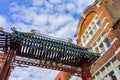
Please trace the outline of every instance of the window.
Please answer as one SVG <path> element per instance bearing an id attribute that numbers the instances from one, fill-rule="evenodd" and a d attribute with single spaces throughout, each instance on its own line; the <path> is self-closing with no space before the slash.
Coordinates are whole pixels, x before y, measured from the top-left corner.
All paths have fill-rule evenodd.
<path id="1" fill-rule="evenodd" d="M 95 52 L 100 52 L 98 48 L 95 48 Z"/>
<path id="2" fill-rule="evenodd" d="M 86 38 L 90 37 L 89 36 L 88 34 Z"/>
<path id="3" fill-rule="evenodd" d="M 85 34 L 88 34 L 88 31 L 86 31 Z"/>
<path id="4" fill-rule="evenodd" d="M 91 27 L 90 25 L 88 29 L 89 29 L 90 31 Z"/>
<path id="5" fill-rule="evenodd" d="M 85 38 L 85 36 L 82 37 Z"/>
<path id="6" fill-rule="evenodd" d="M 90 35 L 93 35 L 93 31 L 90 31 Z"/>
<path id="7" fill-rule="evenodd" d="M 109 77 L 110 75 L 110 80 L 117 80 L 116 75 L 115 77 L 113 70 L 111 73 L 110 71 Z"/>
<path id="8" fill-rule="evenodd" d="M 103 68 L 101 71 L 103 76 L 107 74 L 105 69 Z"/>
<path id="9" fill-rule="evenodd" d="M 93 76 L 92 79 L 95 80 L 95 76 Z"/>
<path id="10" fill-rule="evenodd" d="M 102 79 L 104 80 L 108 80 L 110 79 L 106 76 Z"/>
<path id="11" fill-rule="evenodd" d="M 86 42 L 85 38 L 83 42 L 85 43 Z"/>
<path id="12" fill-rule="evenodd" d="M 101 34 L 102 38 L 105 34 L 105 32 L 104 32 Z"/>
<path id="13" fill-rule="evenodd" d="M 100 20 L 98 20 L 97 24 L 100 28 L 101 24 Z"/>
<path id="14" fill-rule="evenodd" d="M 95 24 L 93 28 L 94 31 L 98 29 L 97 28 Z"/>
<path id="15" fill-rule="evenodd" d="M 96 23 L 92 22 L 92 26 L 94 26 L 94 24 Z"/>
<path id="16" fill-rule="evenodd" d="M 112 45 L 111 44 L 109 40 L 107 39 L 106 38 L 105 42 L 108 48 Z"/>
<path id="17" fill-rule="evenodd" d="M 109 71 L 109 72 L 113 70 L 113 69 L 110 63 L 109 62 L 106 66 L 108 71 Z"/>
<path id="18" fill-rule="evenodd" d="M 101 79 L 100 73 L 97 73 L 96 75 L 98 79 Z"/>
<path id="19" fill-rule="evenodd" d="M 100 16 L 96 15 L 95 20 L 99 19 L 99 17 Z"/>
<path id="20" fill-rule="evenodd" d="M 89 51 L 92 52 L 93 52 L 93 48 L 90 48 Z"/>
<path id="21" fill-rule="evenodd" d="M 91 39 L 99 28 L 98 26 L 102 24 L 101 23 L 99 19 L 99 16 L 96 14 L 90 22 L 83 34 L 81 38 L 82 40 L 82 44 L 85 46 Z"/>
<path id="22" fill-rule="evenodd" d="M 96 41 L 93 45 L 95 47 L 97 45 Z"/>
<path id="23" fill-rule="evenodd" d="M 100 42 L 101 38 L 99 37 L 97 40 L 97 42 Z"/>
<path id="24" fill-rule="evenodd" d="M 105 48 L 103 44 L 101 44 L 100 47 L 103 53 L 105 52 Z"/>

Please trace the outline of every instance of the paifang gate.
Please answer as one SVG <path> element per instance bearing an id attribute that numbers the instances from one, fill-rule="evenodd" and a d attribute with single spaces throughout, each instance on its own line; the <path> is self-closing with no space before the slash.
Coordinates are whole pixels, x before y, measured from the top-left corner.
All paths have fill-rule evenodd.
<path id="1" fill-rule="evenodd" d="M 0 30 L 0 51 L 3 51 L 4 53 L 3 62 L 5 63 L 0 66 L 0 79 L 3 80 L 8 80 L 8 78 L 12 70 L 15 66 L 16 65 L 23 64 L 27 65 L 34 66 L 51 69 L 68 72 L 74 75 L 76 75 L 81 76 L 83 80 L 87 80 L 90 79 L 91 76 L 90 71 L 90 67 L 99 57 L 100 56 L 99 53 L 95 53 L 91 52 L 88 51 L 88 48 L 81 47 L 77 45 L 61 39 L 51 37 L 44 35 L 39 34 L 34 34 L 22 32 L 12 29 L 12 31 L 14 32 L 10 33 Z"/>

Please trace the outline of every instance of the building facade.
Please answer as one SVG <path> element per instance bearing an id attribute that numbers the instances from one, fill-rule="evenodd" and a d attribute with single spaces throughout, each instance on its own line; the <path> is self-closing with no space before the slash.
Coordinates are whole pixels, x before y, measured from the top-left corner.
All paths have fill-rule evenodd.
<path id="1" fill-rule="evenodd" d="M 91 67 L 91 69 L 90 71 L 92 75 L 92 79 L 95 80 L 120 80 L 120 0 L 96 0 L 94 3 L 86 8 L 81 16 L 81 17 L 78 24 L 77 31 L 75 36 L 77 37 L 77 44 L 84 47 L 88 47 L 91 52 L 98 52 L 102 55 L 101 56 Z M 80 80 L 80 78 L 78 77 L 72 76 L 68 79 L 71 80 Z M 66 74 L 65 73 L 61 73 L 57 76 L 60 78 L 62 74 Z M 67 80 L 65 79 L 55 79 L 58 80 Z"/>
<path id="2" fill-rule="evenodd" d="M 102 55 L 101 56 L 91 67 L 91 70 L 90 70 L 92 74 L 93 80 L 120 80 L 120 4 L 120 0 L 96 0 L 92 5 L 88 6 L 84 12 L 83 13 L 79 21 L 79 23 L 77 29 L 76 38 L 77 36 L 77 44 L 84 47 L 88 47 L 90 51 L 94 52 L 98 52 Z"/>

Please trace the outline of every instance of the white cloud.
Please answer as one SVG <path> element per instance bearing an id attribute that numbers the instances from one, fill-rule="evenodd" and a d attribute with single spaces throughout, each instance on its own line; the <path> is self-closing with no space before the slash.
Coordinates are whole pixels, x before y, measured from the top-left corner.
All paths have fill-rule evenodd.
<path id="1" fill-rule="evenodd" d="M 68 3 L 70 4 L 66 4 L 68 5 L 66 6 L 68 10 L 75 10 L 76 9 L 75 4 L 71 3 Z"/>
<path id="2" fill-rule="evenodd" d="M 54 7 L 54 5 L 49 2 L 45 1 L 47 2 L 44 3 L 47 9 L 53 9 Z M 58 0 L 56 0 L 56 1 L 57 1 Z"/>
<path id="3" fill-rule="evenodd" d="M 60 3 L 65 0 L 48 0 L 53 4 L 54 4 Z"/>
<path id="4" fill-rule="evenodd" d="M 0 16 L 0 27 L 4 27 L 6 31 L 8 31 L 12 28 L 6 29 L 11 26 L 10 22 L 6 19 L 8 18 L 1 15 Z"/>
<path id="5" fill-rule="evenodd" d="M 62 37 L 65 38 L 72 38 L 73 39 L 76 28 L 77 21 L 72 21 L 68 23 L 64 26 L 64 27 L 54 33 L 56 34 L 54 35 L 58 36 L 62 38 Z"/>
<path id="6" fill-rule="evenodd" d="M 57 28 L 57 26 L 64 25 L 64 24 L 69 22 L 70 21 L 74 20 L 72 16 L 70 15 L 66 15 L 64 14 L 60 15 L 62 14 L 58 15 L 53 15 L 49 16 L 49 22 L 51 26 L 52 30 L 56 30 L 53 28 Z"/>
<path id="7" fill-rule="evenodd" d="M 48 17 L 48 16 L 43 14 L 41 15 L 35 15 L 31 16 L 33 17 L 33 23 L 31 24 L 39 24 L 37 25 L 44 24 L 45 26 L 46 21 L 47 23 Z"/>
<path id="8" fill-rule="evenodd" d="M 6 26 L 7 22 L 6 23 L 6 18 L 4 18 L 4 17 L 0 15 L 0 27 L 2 27 Z"/>
<path id="9" fill-rule="evenodd" d="M 75 1 L 75 2 L 77 6 L 77 12 L 83 12 L 86 7 L 94 2 L 96 0 L 79 0 Z"/>
<path id="10" fill-rule="evenodd" d="M 74 19 L 72 15 L 70 14 L 59 13 L 58 15 L 58 13 L 50 14 L 46 13 L 42 14 L 43 13 L 38 14 L 33 10 L 36 10 L 35 6 L 34 8 L 25 8 L 25 6 L 20 7 L 20 6 L 16 4 L 17 7 L 15 9 L 12 5 L 11 11 L 16 12 L 18 13 L 16 14 L 13 13 L 12 17 L 13 19 L 19 21 L 16 23 L 14 23 L 18 26 L 16 27 L 21 27 L 18 25 L 22 24 L 22 26 L 26 27 L 24 28 L 24 29 L 27 30 L 26 28 L 28 28 L 20 22 L 22 21 L 26 21 L 24 22 L 29 23 L 31 24 L 26 26 L 30 27 L 29 28 L 29 29 L 34 28 L 39 31 L 43 33 L 47 33 L 45 32 L 49 30 L 49 32 L 54 32 L 58 27 L 63 26 L 71 21 L 74 21 Z M 44 26 L 44 30 L 43 28 Z M 36 27 L 33 27 L 34 26 Z"/>
<path id="11" fill-rule="evenodd" d="M 39 6 L 43 5 L 44 1 L 45 0 L 32 0 L 33 5 L 35 6 Z"/>

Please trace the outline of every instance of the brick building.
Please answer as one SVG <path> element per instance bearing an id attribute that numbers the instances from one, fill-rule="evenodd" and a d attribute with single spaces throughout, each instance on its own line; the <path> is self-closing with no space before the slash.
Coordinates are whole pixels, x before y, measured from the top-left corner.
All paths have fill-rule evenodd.
<path id="1" fill-rule="evenodd" d="M 93 78 L 93 80 L 120 80 L 120 4 L 120 0 L 96 0 L 93 4 L 88 7 L 83 13 L 79 22 L 76 35 L 77 39 L 77 44 L 81 46 L 88 47 L 89 47 L 90 51 L 96 52 L 100 52 L 101 53 L 101 57 L 91 66 L 91 71 Z"/>
<path id="2" fill-rule="evenodd" d="M 77 44 L 84 47 L 88 47 L 90 51 L 94 52 L 98 52 L 102 55 L 101 56 L 91 67 L 91 70 L 90 70 L 92 74 L 93 80 L 120 80 L 120 0 L 96 0 L 94 3 L 86 8 L 81 16 L 80 20 L 79 21 L 76 34 L 77 40 Z M 72 80 L 72 77 L 69 79 Z M 80 80 L 78 79 L 76 78 L 76 80 Z M 64 80 L 66 79 L 62 79 L 60 80 Z M 59 80 L 58 78 L 57 80 Z"/>

